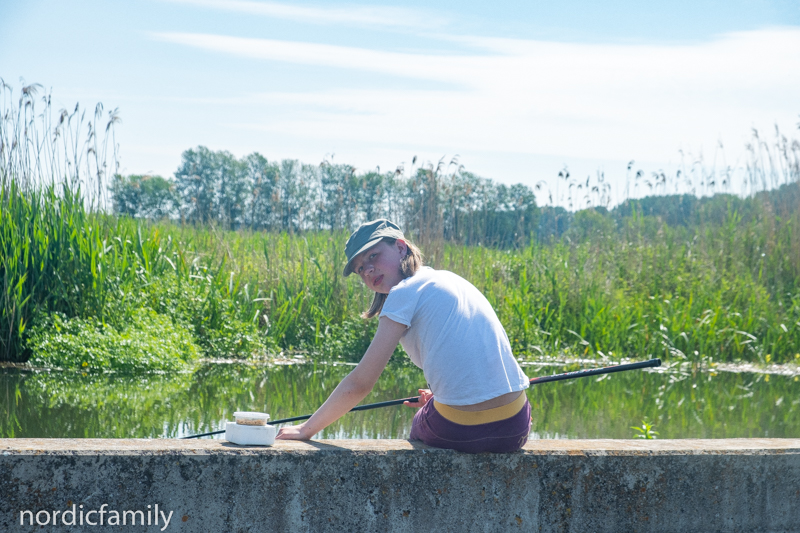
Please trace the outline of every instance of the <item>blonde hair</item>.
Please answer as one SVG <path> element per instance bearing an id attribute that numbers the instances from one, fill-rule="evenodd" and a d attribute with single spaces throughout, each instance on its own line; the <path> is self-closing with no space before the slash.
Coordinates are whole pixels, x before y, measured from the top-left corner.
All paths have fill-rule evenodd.
<path id="1" fill-rule="evenodd" d="M 423 265 L 423 258 L 420 249 L 415 245 L 407 240 L 403 239 L 407 246 L 406 256 L 401 260 L 400 271 L 404 279 L 413 276 Z M 369 319 L 379 315 L 388 295 L 376 292 L 372 302 L 368 310 L 361 314 L 364 319 Z M 385 242 L 390 245 L 394 245 L 397 239 L 386 237 L 379 242 Z"/>

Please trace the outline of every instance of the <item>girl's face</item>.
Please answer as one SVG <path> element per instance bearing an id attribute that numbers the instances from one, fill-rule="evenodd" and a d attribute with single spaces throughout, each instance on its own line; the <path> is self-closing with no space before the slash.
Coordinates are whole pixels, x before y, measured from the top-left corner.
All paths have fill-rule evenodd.
<path id="1" fill-rule="evenodd" d="M 376 293 L 388 294 L 391 289 L 403 279 L 400 269 L 401 262 L 407 252 L 407 244 L 399 238 L 393 245 L 383 241 L 358 255 L 353 261 L 353 271 L 360 276 L 365 285 Z"/>

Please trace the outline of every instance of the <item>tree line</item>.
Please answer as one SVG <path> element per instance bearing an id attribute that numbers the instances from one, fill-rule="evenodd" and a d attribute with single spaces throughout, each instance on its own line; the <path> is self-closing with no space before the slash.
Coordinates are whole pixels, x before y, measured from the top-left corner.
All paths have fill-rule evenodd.
<path id="1" fill-rule="evenodd" d="M 373 171 L 359 172 L 352 166 L 325 161 L 316 166 L 289 159 L 271 161 L 256 152 L 238 159 L 228 151 L 216 151 L 200 146 L 185 151 L 173 178 L 141 175 L 115 176 L 110 187 L 114 213 L 142 218 L 171 218 L 194 224 L 217 224 L 230 229 L 244 228 L 293 232 L 312 230 L 351 230 L 364 221 L 385 217 L 396 221 L 416 238 L 438 238 L 471 244 L 502 246 L 524 245 L 538 230 L 539 214 L 534 193 L 528 186 L 500 184 L 467 171 L 454 160 L 416 167 L 406 174 L 403 168 L 388 172 Z"/>
<path id="2" fill-rule="evenodd" d="M 110 187 L 115 214 L 154 219 L 169 218 L 192 224 L 214 224 L 231 229 L 246 228 L 294 233 L 311 230 L 352 230 L 363 222 L 383 216 L 398 222 L 411 237 L 421 242 L 451 241 L 469 245 L 520 247 L 535 241 L 545 243 L 564 238 L 579 241 L 599 233 L 610 235 L 627 217 L 646 216 L 672 226 L 694 227 L 721 223 L 733 211 L 749 219 L 755 206 L 770 205 L 775 214 L 792 212 L 798 200 L 800 175 L 795 170 L 777 190 L 763 191 L 747 198 L 725 193 L 699 197 L 692 194 L 653 195 L 638 199 L 628 199 L 609 210 L 609 185 L 599 178 L 595 187 L 586 179 L 585 191 L 601 190 L 596 201 L 587 195 L 587 208 L 574 212 L 555 205 L 537 206 L 535 192 L 524 184 L 504 185 L 465 170 L 456 160 L 385 172 L 375 171 L 358 172 L 353 166 L 325 161 L 316 166 L 291 159 L 270 161 L 257 152 L 238 159 L 228 151 L 214 151 L 202 146 L 185 151 L 173 178 L 139 175 L 116 175 Z"/>

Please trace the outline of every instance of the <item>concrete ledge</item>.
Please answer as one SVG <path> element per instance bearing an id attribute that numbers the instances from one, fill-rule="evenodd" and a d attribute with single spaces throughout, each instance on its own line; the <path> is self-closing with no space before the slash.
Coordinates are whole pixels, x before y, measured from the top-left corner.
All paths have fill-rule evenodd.
<path id="1" fill-rule="evenodd" d="M 273 448 L 241 447 L 214 440 L 120 440 L 0 439 L 0 531 L 130 530 L 131 519 L 137 519 L 135 530 L 203 532 L 250 531 L 659 531 L 800 532 L 800 439 L 645 440 L 533 440 L 519 453 L 467 455 L 400 440 L 339 440 L 277 443 Z M 105 526 L 79 525 L 81 511 L 86 521 L 98 522 L 102 508 Z M 107 526 L 113 512 L 119 513 L 120 525 Z M 151 525 L 142 528 L 137 520 L 146 519 L 150 511 Z M 159 513 L 157 526 L 152 519 L 157 504 Z M 75 509 L 75 527 L 69 525 Z"/>

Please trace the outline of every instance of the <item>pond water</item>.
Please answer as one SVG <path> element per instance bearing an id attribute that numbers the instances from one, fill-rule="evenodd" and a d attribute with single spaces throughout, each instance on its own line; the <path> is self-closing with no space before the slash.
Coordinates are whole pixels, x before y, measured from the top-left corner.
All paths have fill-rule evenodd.
<path id="1" fill-rule="evenodd" d="M 193 373 L 126 376 L 115 374 L 84 375 L 69 372 L 39 371 L 0 367 L 0 437 L 85 438 L 172 438 L 221 429 L 237 410 L 268 411 L 274 420 L 313 412 L 353 367 L 341 364 L 260 365 L 208 363 Z M 533 438 L 631 438 L 637 433 L 630 428 L 648 417 L 662 438 L 800 437 L 800 381 L 797 376 L 739 372 L 691 372 L 687 367 L 656 371 L 640 370 L 538 385 L 527 391 L 533 408 Z M 401 405 L 348 414 L 315 438 L 407 438 L 415 410 Z M 421 371 L 413 367 L 389 366 L 364 404 L 416 395 L 425 382 Z M 524 366 L 529 377 L 572 371 L 587 367 L 576 364 Z"/>

